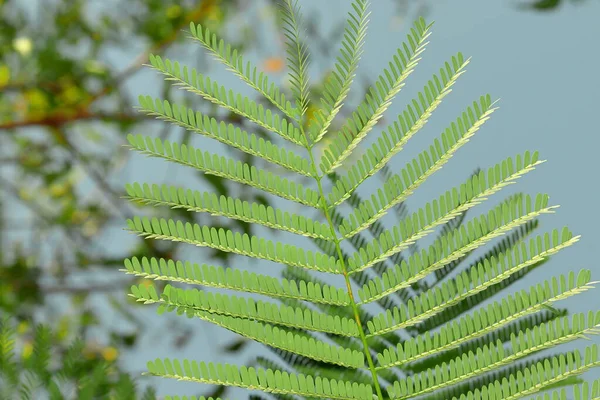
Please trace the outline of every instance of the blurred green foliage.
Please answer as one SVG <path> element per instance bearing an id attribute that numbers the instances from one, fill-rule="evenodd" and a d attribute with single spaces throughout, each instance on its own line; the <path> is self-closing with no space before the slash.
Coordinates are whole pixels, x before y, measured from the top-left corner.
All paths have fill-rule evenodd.
<path id="1" fill-rule="evenodd" d="M 520 8 L 533 11 L 543 12 L 556 11 L 561 9 L 564 5 L 568 3 L 572 3 L 578 5 L 585 2 L 587 0 L 535 0 L 521 4 L 520 3 Z"/>
<path id="2" fill-rule="evenodd" d="M 78 335 L 86 344 L 91 336 L 89 328 L 102 328 L 110 339 L 99 347 L 98 354 L 111 354 L 109 350 L 135 346 L 139 339 L 135 329 L 141 322 L 127 311 L 125 289 L 139 280 L 128 280 L 119 275 L 114 281 L 98 283 L 98 272 L 117 272 L 125 255 L 131 252 L 141 256 L 177 257 L 179 245 L 159 246 L 139 238 L 121 254 L 104 246 L 101 238 L 109 238 L 124 218 L 133 214 L 130 207 L 122 198 L 122 184 L 105 178 L 118 175 L 127 162 L 128 152 L 122 147 L 126 133 L 141 129 L 150 129 L 154 126 L 145 115 L 136 113 L 127 86 L 146 61 L 149 53 L 182 52 L 177 46 L 190 21 L 201 22 L 221 32 L 233 18 L 242 34 L 235 44 L 242 48 L 253 42 L 254 31 L 243 17 L 248 2 L 240 0 L 177 1 L 173 0 L 139 0 L 96 2 L 81 0 L 0 0 L 0 174 L 0 310 L 14 317 L 17 324 L 30 324 L 42 315 L 53 322 L 60 336 Z M 90 299 L 91 294 L 104 294 L 111 308 L 134 327 L 128 330 L 107 326 Z M 173 346 L 184 346 L 192 333 L 181 326 L 173 335 Z M 204 182 L 225 195 L 232 187 L 216 177 Z M 196 216 L 177 210 L 169 210 L 182 219 L 199 223 Z M 51 300 L 58 296 L 67 299 L 70 307 L 57 309 Z M 221 263 L 228 263 L 228 254 L 214 252 Z M 115 57 L 130 59 L 128 66 L 114 61 Z M 58 346 L 56 336 L 47 336 L 51 346 Z M 171 96 L 166 84 L 161 90 L 166 97 Z M 74 274 L 86 285 L 72 283 Z M 240 229 L 248 233 L 250 228 L 242 223 Z M 164 137 L 174 132 L 160 132 Z"/>
<path id="3" fill-rule="evenodd" d="M 56 332 L 46 325 L 31 326 L 25 322 L 17 324 L 10 318 L 6 316 L 0 320 L 0 399 L 5 400 L 19 399 L 24 400 L 47 398 L 51 400 L 60 400 L 75 399 L 79 400 L 106 399 L 156 400 L 155 392 L 150 386 L 140 393 L 130 375 L 122 371 L 115 362 L 119 351 L 113 347 L 100 349 L 84 343 L 80 338 L 72 340 L 65 337 L 63 332 Z"/>

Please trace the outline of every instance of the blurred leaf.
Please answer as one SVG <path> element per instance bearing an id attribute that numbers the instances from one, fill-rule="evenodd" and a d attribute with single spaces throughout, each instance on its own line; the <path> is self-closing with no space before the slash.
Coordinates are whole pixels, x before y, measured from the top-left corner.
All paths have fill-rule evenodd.
<path id="1" fill-rule="evenodd" d="M 110 333 L 111 341 L 129 348 L 133 346 L 137 343 L 138 335 L 137 333 L 123 334 L 121 334 L 116 332 L 112 332 Z"/>
<path id="2" fill-rule="evenodd" d="M 207 398 L 213 398 L 223 397 L 223 396 L 227 390 L 227 387 L 222 385 L 218 385 L 213 391 L 206 395 L 203 395 Z"/>
<path id="3" fill-rule="evenodd" d="M 546 304 L 542 304 L 542 307 L 548 310 L 554 314 L 554 315 L 559 316 L 561 315 L 561 312 L 554 307 L 550 305 Z"/>
<path id="4" fill-rule="evenodd" d="M 108 298 L 111 305 L 120 315 L 130 322 L 133 323 L 139 327 L 143 326 L 143 324 L 139 317 L 135 315 L 133 311 L 130 307 L 126 307 L 120 302 L 117 299 L 114 295 L 109 295 Z M 129 296 L 127 296 L 128 301 L 133 299 Z M 140 304 L 134 301 L 135 304 Z"/>
<path id="5" fill-rule="evenodd" d="M 226 346 L 223 350 L 227 353 L 237 352 L 245 347 L 249 342 L 249 341 L 244 338 L 241 338 L 236 340 L 230 344 Z"/>
<path id="6" fill-rule="evenodd" d="M 84 310 L 81 316 L 80 322 L 82 326 L 91 326 L 98 325 L 98 320 L 95 315 L 91 310 Z"/>
<path id="7" fill-rule="evenodd" d="M 523 5 L 519 6 L 524 9 L 531 9 L 539 11 L 553 11 L 561 5 L 561 0 L 538 0 L 530 4 Z"/>
<path id="8" fill-rule="evenodd" d="M 9 82 L 10 78 L 10 70 L 8 66 L 6 65 L 0 65 L 0 87 L 4 86 Z"/>
<path id="9" fill-rule="evenodd" d="M 228 182 L 222 178 L 218 176 L 200 173 L 201 177 L 202 175 L 206 181 L 215 189 L 218 196 L 222 195 L 227 196 L 228 194 L 228 190 L 226 184 L 224 183 Z"/>

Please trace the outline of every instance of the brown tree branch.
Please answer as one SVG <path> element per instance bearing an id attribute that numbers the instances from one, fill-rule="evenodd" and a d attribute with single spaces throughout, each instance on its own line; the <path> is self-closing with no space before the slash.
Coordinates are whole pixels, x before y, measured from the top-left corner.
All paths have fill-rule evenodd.
<path id="1" fill-rule="evenodd" d="M 80 294 L 98 292 L 106 292 L 122 290 L 129 287 L 135 283 L 135 279 L 127 280 L 120 279 L 113 282 L 99 283 L 94 285 L 76 286 L 62 286 L 64 285 L 48 286 L 40 285 L 40 291 L 45 294 Z"/>
<path id="2" fill-rule="evenodd" d="M 0 130 L 5 130 L 28 127 L 46 126 L 53 127 L 60 127 L 65 124 L 73 122 L 88 120 L 99 120 L 109 122 L 135 122 L 148 119 L 149 120 L 155 119 L 153 117 L 141 114 L 134 114 L 118 113 L 114 114 L 108 113 L 93 113 L 86 111 L 81 111 L 73 115 L 58 112 L 39 119 L 7 122 L 0 125 Z"/>

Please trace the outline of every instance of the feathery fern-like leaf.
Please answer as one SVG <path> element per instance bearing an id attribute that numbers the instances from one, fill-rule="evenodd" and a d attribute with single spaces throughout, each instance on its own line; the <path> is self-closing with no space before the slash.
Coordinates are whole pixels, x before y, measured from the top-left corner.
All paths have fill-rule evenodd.
<path id="1" fill-rule="evenodd" d="M 205 26 L 190 24 L 192 37 L 267 101 L 267 105 L 237 94 L 186 65 L 151 55 L 150 65 L 183 90 L 193 93 L 285 140 L 282 146 L 212 117 L 170 102 L 141 95 L 139 110 L 248 154 L 243 162 L 171 141 L 133 134 L 126 137 L 131 149 L 280 197 L 302 210 L 293 212 L 222 195 L 163 184 L 133 183 L 126 186 L 127 198 L 138 203 L 182 209 L 264 226 L 277 240 L 197 223 L 137 216 L 127 221 L 129 230 L 148 239 L 176 241 L 285 265 L 281 278 L 247 270 L 243 263 L 225 267 L 159 258 L 126 258 L 124 272 L 149 279 L 172 281 L 161 289 L 153 285 L 133 285 L 130 294 L 137 302 L 158 305 L 158 313 L 171 312 L 207 321 L 267 347 L 277 359 L 260 355 L 252 366 L 160 359 L 148 363 L 149 375 L 261 391 L 276 399 L 316 398 L 339 399 L 514 399 L 553 390 L 553 396 L 563 399 L 566 386 L 581 385 L 580 373 L 600 365 L 597 346 L 535 358 L 535 354 L 599 331 L 600 312 L 570 315 L 554 304 L 592 288 L 595 283 L 588 269 L 567 272 L 509 295 L 501 292 L 546 263 L 551 256 L 580 240 L 567 227 L 551 230 L 529 238 L 543 216 L 556 211 L 547 194 L 516 193 L 500 200 L 491 210 L 478 216 L 475 208 L 543 163 L 536 151 L 528 151 L 490 166 L 483 166 L 457 187 L 443 188 L 434 199 L 410 213 L 405 201 L 434 173 L 445 166 L 497 110 L 491 96 L 485 94 L 468 106 L 427 148 L 408 160 L 403 169 L 393 172 L 389 162 L 421 130 L 461 76 L 470 59 L 457 52 L 440 70 L 344 174 L 337 172 L 379 122 L 419 62 L 433 26 L 418 18 L 404 43 L 347 120 L 338 125 L 334 123 L 348 95 L 363 49 L 368 19 L 369 0 L 352 0 L 339 56 L 314 114 L 309 116 L 308 46 L 301 34 L 302 20 L 297 0 L 280 0 L 291 88 L 291 97 Z M 383 186 L 363 200 L 357 189 L 371 176 L 382 177 Z M 598 383 L 573 387 L 578 400 L 598 397 Z M 248 159 L 274 164 L 289 173 L 289 177 L 269 172 Z M 320 156 L 316 145 L 327 133 L 334 137 Z M 308 250 L 294 240 L 304 236 L 321 251 Z M 419 246 L 419 240 L 434 237 L 429 246 Z M 394 217 L 400 220 L 387 226 L 382 221 Z M 340 287 L 328 280 L 332 275 L 340 279 Z M 314 180 L 314 188 L 305 187 L 306 178 Z M 479 250 L 483 250 L 476 260 L 468 260 Z M 346 241 L 355 252 L 343 248 Z M 299 155 L 298 146 L 309 155 Z"/>
<path id="2" fill-rule="evenodd" d="M 342 43 L 337 60 L 331 73 L 331 78 L 326 82 L 324 95 L 321 100 L 321 105 L 309 127 L 313 143 L 319 142 L 328 131 L 330 125 L 340 110 L 350 90 L 363 50 L 369 16 L 367 0 L 359 0 L 352 3 L 353 12 L 348 13 L 347 25 L 345 29 Z"/>
<path id="3" fill-rule="evenodd" d="M 281 14 L 283 22 L 283 29 L 284 35 L 287 39 L 286 44 L 286 49 L 289 72 L 289 76 L 293 95 L 296 101 L 296 105 L 299 110 L 300 115 L 304 116 L 308 107 L 309 87 L 308 77 L 309 55 L 305 41 L 301 38 L 300 25 L 302 17 L 298 0 L 284 0 L 281 5 Z"/>
<path id="4" fill-rule="evenodd" d="M 430 34 L 431 24 L 427 25 L 422 18 L 416 21 L 402 49 L 398 49 L 392 60 L 388 63 L 389 68 L 384 70 L 373 87 L 369 90 L 365 100 L 361 103 L 344 126 L 332 144 L 328 147 L 320 161 L 320 170 L 326 175 L 339 166 L 346 159 L 383 115 L 390 105 L 392 100 L 404 85 L 404 82 L 414 70 L 427 43 L 426 41 Z"/>
<path id="5" fill-rule="evenodd" d="M 244 63 L 243 58 L 236 49 L 232 49 L 230 45 L 225 43 L 223 39 L 218 39 L 216 35 L 207 28 L 191 22 L 190 27 L 191 37 L 196 40 L 217 59 L 223 63 L 227 68 L 268 100 L 289 118 L 295 120 L 298 114 L 298 110 L 294 108 L 281 91 L 274 83 L 270 82 L 268 77 L 263 72 L 257 72 L 257 68 L 249 62 Z"/>

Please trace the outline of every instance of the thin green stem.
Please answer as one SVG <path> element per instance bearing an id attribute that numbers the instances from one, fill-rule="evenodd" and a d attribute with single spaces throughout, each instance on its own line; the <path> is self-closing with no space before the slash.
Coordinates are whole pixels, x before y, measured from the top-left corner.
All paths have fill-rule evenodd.
<path id="1" fill-rule="evenodd" d="M 308 151 L 313 172 L 313 176 L 317 182 L 320 198 L 322 205 L 322 209 L 330 226 L 334 243 L 335 243 L 339 259 L 341 263 L 342 273 L 344 277 L 351 305 L 358 328 L 361 341 L 363 345 L 365 354 L 377 396 L 378 400 L 383 400 L 383 396 L 372 357 L 370 351 L 364 329 L 361 322 L 357 303 L 354 298 L 349 275 L 344 260 L 339 240 L 333 223 L 330 216 L 321 181 L 324 176 L 318 174 L 317 169 L 309 139 L 304 130 L 302 122 L 300 126 L 301 133 L 306 137 Z"/>

